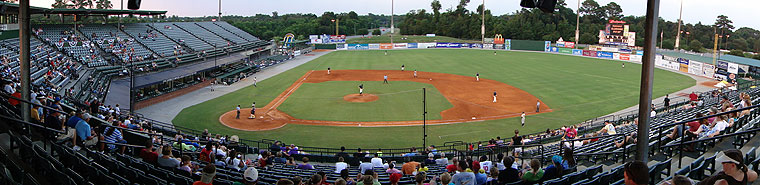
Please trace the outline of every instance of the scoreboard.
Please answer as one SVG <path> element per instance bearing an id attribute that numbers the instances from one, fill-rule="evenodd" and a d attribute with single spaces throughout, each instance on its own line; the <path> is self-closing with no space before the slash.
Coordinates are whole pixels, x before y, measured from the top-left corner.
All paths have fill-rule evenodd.
<path id="1" fill-rule="evenodd" d="M 599 44 L 616 45 L 620 45 L 635 46 L 635 32 L 629 32 L 629 25 L 625 21 L 615 20 L 609 20 L 604 30 L 600 30 L 599 39 Z"/>

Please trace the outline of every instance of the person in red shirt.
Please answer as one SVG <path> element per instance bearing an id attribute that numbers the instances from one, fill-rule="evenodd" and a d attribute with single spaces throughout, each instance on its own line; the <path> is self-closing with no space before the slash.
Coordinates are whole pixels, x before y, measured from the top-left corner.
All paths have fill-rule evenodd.
<path id="1" fill-rule="evenodd" d="M 206 146 L 202 150 L 199 154 L 199 160 L 204 161 L 211 163 L 213 161 L 211 161 L 209 156 L 212 151 L 212 144 L 211 142 L 207 142 Z"/>
<path id="2" fill-rule="evenodd" d="M 577 129 L 576 131 L 575 126 L 570 126 L 566 131 L 566 133 L 565 138 L 568 139 L 574 139 L 577 135 Z"/>
<path id="3" fill-rule="evenodd" d="M 158 154 L 154 149 L 152 140 L 149 139 L 146 143 L 145 148 L 143 148 L 140 152 L 139 156 L 143 159 L 143 161 L 153 164 L 157 164 Z"/>
<path id="4" fill-rule="evenodd" d="M 693 101 L 697 101 L 698 99 L 698 95 L 694 92 L 692 92 L 689 96 L 690 100 Z"/>
<path id="5" fill-rule="evenodd" d="M 457 158 L 453 158 L 452 162 L 453 164 L 446 166 L 447 171 L 450 173 L 456 172 L 457 170 L 458 160 Z"/>
<path id="6" fill-rule="evenodd" d="M 18 100 L 12 98 L 8 98 L 10 99 L 8 100 L 11 105 L 16 106 L 20 103 Z M 15 97 L 17 97 L 15 98 L 21 99 L 21 95 L 20 91 L 17 91 L 15 92 L 10 96 Z"/>

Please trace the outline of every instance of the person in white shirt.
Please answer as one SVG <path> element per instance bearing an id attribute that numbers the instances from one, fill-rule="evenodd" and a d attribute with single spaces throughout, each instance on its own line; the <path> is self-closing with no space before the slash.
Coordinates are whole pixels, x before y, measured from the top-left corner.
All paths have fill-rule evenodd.
<path id="1" fill-rule="evenodd" d="M 488 161 L 488 157 L 485 155 L 484 155 L 480 157 L 480 163 L 481 169 L 485 170 L 486 172 L 490 172 L 490 170 L 493 166 L 491 161 Z"/>
<path id="2" fill-rule="evenodd" d="M 381 168 L 384 167 L 383 162 L 383 160 L 377 155 L 379 154 L 374 154 L 374 158 L 371 159 L 371 163 L 373 167 L 377 168 Z"/>
<path id="3" fill-rule="evenodd" d="M 448 159 L 446 157 L 445 153 L 441 152 L 441 154 L 440 152 L 441 158 L 435 160 L 437 165 L 447 165 L 448 163 Z"/>
<path id="4" fill-rule="evenodd" d="M 713 137 L 720 134 L 721 132 L 725 130 L 726 127 L 728 127 L 728 122 L 726 122 L 727 116 L 723 115 L 719 116 L 717 116 L 713 126 L 707 134 L 707 137 Z"/>
<path id="5" fill-rule="evenodd" d="M 605 126 L 597 133 L 601 133 L 603 135 L 612 135 L 616 134 L 615 126 L 609 121 L 605 121 Z"/>
<path id="6" fill-rule="evenodd" d="M 339 157 L 337 163 L 335 163 L 336 169 L 335 173 L 339 173 L 344 169 L 348 168 L 349 165 L 348 164 L 344 162 L 344 158 L 343 157 Z"/>
<path id="7" fill-rule="evenodd" d="M 360 172 L 363 174 L 368 170 L 372 171 L 373 169 L 373 164 L 371 162 L 367 161 L 363 161 L 359 166 Z"/>
<path id="8" fill-rule="evenodd" d="M 525 123 L 525 112 L 522 112 L 521 117 L 521 126 L 524 127 Z"/>

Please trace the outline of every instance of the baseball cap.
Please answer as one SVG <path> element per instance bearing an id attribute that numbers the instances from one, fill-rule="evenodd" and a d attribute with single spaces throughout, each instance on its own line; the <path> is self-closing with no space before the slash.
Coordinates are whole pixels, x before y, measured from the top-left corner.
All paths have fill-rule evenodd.
<path id="1" fill-rule="evenodd" d="M 88 113 L 84 113 L 82 117 L 82 119 L 86 120 L 91 118 L 91 115 Z"/>
<path id="2" fill-rule="evenodd" d="M 434 154 L 432 153 L 428 153 L 428 157 L 431 158 L 435 157 L 434 156 Z"/>
<path id="3" fill-rule="evenodd" d="M 725 163 L 730 162 L 739 165 L 739 164 L 743 164 L 743 160 L 741 156 L 742 156 L 741 152 L 737 150 L 726 150 L 728 151 L 724 151 L 720 152 L 718 159 L 716 161 L 720 163 Z"/>
<path id="4" fill-rule="evenodd" d="M 258 178 L 258 173 L 257 169 L 253 167 L 250 167 L 246 169 L 243 175 L 244 179 L 249 182 L 255 182 Z"/>

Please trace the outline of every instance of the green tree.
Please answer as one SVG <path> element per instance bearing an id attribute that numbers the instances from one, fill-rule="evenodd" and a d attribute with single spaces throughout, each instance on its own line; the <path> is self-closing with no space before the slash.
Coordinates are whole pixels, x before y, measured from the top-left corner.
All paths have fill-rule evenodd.
<path id="1" fill-rule="evenodd" d="M 692 51 L 697 52 L 701 52 L 703 50 L 702 43 L 698 40 L 692 40 L 689 44 L 689 49 Z"/>
<path id="2" fill-rule="evenodd" d="M 727 54 L 731 55 L 743 57 L 745 56 L 743 51 L 739 50 L 729 50 L 731 51 Z"/>
<path id="3" fill-rule="evenodd" d="M 109 0 L 97 0 L 96 4 L 96 8 L 99 9 L 109 9 L 113 8 L 113 5 L 111 1 Z"/>
<path id="4" fill-rule="evenodd" d="M 68 0 L 55 0 L 55 2 L 50 6 L 53 8 L 61 9 L 63 8 L 67 8 L 70 6 L 67 4 Z"/>
<path id="5" fill-rule="evenodd" d="M 375 29 L 374 31 L 373 29 L 372 35 L 381 35 L 381 31 L 379 29 Z"/>
<path id="6" fill-rule="evenodd" d="M 720 29 L 721 33 L 721 35 L 724 35 L 725 32 L 734 29 L 734 26 L 732 25 L 733 21 L 729 20 L 727 16 L 723 15 L 719 15 L 716 20 L 715 25 L 716 26 Z"/>
<path id="7" fill-rule="evenodd" d="M 604 10 L 604 15 L 603 19 L 608 20 L 620 20 L 623 16 L 622 12 L 623 12 L 621 7 L 616 3 L 615 2 L 611 2 L 601 8 Z"/>

